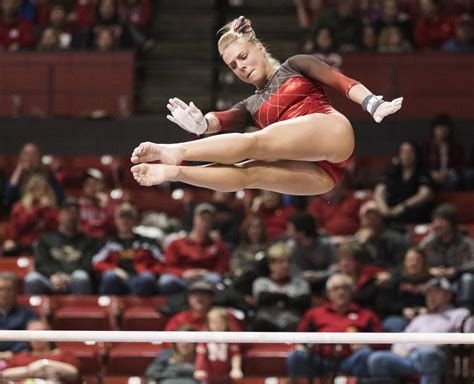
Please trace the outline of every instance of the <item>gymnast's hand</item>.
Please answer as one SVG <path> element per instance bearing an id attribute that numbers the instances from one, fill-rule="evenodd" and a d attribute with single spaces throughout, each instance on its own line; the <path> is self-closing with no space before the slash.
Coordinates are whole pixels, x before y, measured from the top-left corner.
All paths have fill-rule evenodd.
<path id="1" fill-rule="evenodd" d="M 201 111 L 191 101 L 189 105 L 177 98 L 170 98 L 167 107 L 172 115 L 167 115 L 168 120 L 178 125 L 185 130 L 189 132 L 193 133 L 197 135 L 201 135 L 205 133 L 208 128 L 208 124 L 206 119 Z"/>
<path id="2" fill-rule="evenodd" d="M 372 116 L 377 123 L 379 123 L 387 116 L 396 112 L 402 107 L 403 97 L 402 97 L 389 101 L 385 101 L 377 107 Z"/>

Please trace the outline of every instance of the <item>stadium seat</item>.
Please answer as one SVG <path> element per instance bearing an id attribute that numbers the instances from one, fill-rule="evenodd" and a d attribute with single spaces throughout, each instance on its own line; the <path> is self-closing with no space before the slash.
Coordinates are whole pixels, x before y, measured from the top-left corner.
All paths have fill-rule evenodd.
<path id="1" fill-rule="evenodd" d="M 53 296 L 53 305 L 54 309 L 52 319 L 52 328 L 58 330 L 111 330 L 118 329 L 116 321 L 116 303 L 115 298 L 107 296 L 85 296 L 66 295 L 62 296 Z"/>
<path id="2" fill-rule="evenodd" d="M 18 276 L 20 280 L 18 288 L 18 293 L 24 293 L 24 284 L 23 279 L 26 274 L 34 269 L 33 256 L 19 256 L 17 257 L 8 257 L 0 258 L 0 271 L 9 272 L 13 272 Z"/>
<path id="3" fill-rule="evenodd" d="M 122 313 L 120 328 L 123 330 L 132 331 L 159 331 L 163 330 L 166 324 L 168 317 L 156 311 L 154 307 L 139 306 L 135 307 L 127 308 Z"/>
<path id="4" fill-rule="evenodd" d="M 161 347 L 161 345 L 149 343 L 113 343 L 109 350 L 108 354 L 107 375 L 124 376 L 122 375 L 138 376 L 142 376 L 144 373 L 147 367 L 157 355 Z"/>
<path id="5" fill-rule="evenodd" d="M 471 208 L 474 206 L 474 194 L 470 191 L 455 192 L 453 191 L 441 191 L 436 194 L 435 201 L 436 204 L 451 203 L 457 207 L 458 213 L 458 222 L 462 224 L 473 223 L 474 221 L 474 209 Z"/>
<path id="6" fill-rule="evenodd" d="M 81 376 L 91 376 L 100 375 L 102 370 L 102 357 L 104 350 L 104 345 L 96 343 L 92 344 L 87 343 L 65 342 L 56 342 L 57 346 L 62 350 L 68 351 L 72 353 L 79 359 L 81 364 L 80 369 Z"/>
<path id="7" fill-rule="evenodd" d="M 31 296 L 25 295 L 17 295 L 16 300 L 17 300 L 17 304 L 29 307 L 33 309 L 40 317 L 44 318 L 48 318 L 51 316 L 52 310 L 51 297 L 46 295 L 35 295 Z"/>
<path id="8" fill-rule="evenodd" d="M 286 363 L 286 358 L 289 351 L 293 349 L 293 345 L 281 344 L 257 344 L 248 348 L 243 359 L 243 370 L 246 375 L 253 376 L 284 376 L 287 374 Z"/>

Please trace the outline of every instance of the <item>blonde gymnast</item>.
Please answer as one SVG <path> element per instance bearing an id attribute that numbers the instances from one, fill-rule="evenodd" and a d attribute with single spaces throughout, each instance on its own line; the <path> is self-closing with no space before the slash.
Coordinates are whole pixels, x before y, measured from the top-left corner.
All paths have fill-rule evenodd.
<path id="1" fill-rule="evenodd" d="M 131 162 L 137 164 L 130 169 L 137 182 L 146 186 L 156 185 L 168 181 L 176 181 L 220 191 L 236 191 L 244 189 L 265 189 L 292 195 L 313 195 L 329 192 L 343 176 L 345 168 L 352 158 L 355 143 L 353 129 L 347 118 L 332 107 L 322 86 L 327 85 L 343 93 L 351 100 L 359 104 L 378 122 L 401 109 L 403 98 L 386 101 L 370 92 L 365 86 L 333 69 L 312 55 L 297 55 L 289 58 L 281 65 L 272 57 L 256 36 L 249 20 L 241 16 L 222 28 L 222 34 L 218 42 L 218 48 L 223 60 L 239 79 L 256 87 L 255 93 L 226 111 L 203 114 L 192 102 L 188 104 L 176 98 L 170 98 L 168 119 L 182 128 L 198 135 L 209 134 L 228 129 L 242 129 L 246 127 L 248 114 L 260 130 L 252 133 L 227 133 L 183 143 L 169 144 L 141 143 L 132 153 Z M 184 160 L 216 163 L 205 167 L 179 165 Z M 158 160 L 162 164 L 147 164 Z"/>

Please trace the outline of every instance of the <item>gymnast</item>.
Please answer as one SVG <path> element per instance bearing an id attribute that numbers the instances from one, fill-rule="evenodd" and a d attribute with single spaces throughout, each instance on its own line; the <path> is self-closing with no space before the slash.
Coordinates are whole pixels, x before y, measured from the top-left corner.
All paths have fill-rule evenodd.
<path id="1" fill-rule="evenodd" d="M 330 191 L 343 176 L 345 169 L 352 159 L 355 143 L 353 129 L 347 118 L 332 107 L 323 88 L 324 84 L 343 93 L 351 100 L 361 105 L 378 123 L 401 108 L 403 97 L 385 102 L 381 96 L 375 96 L 365 86 L 333 69 L 312 55 L 294 55 L 281 64 L 275 60 L 257 38 L 249 20 L 241 16 L 221 28 L 218 49 L 223 60 L 239 79 L 256 87 L 255 93 L 226 111 L 203 113 L 191 102 L 187 104 L 177 98 L 170 99 L 167 106 L 170 112 L 168 119 L 182 128 L 197 135 L 210 134 L 229 129 L 242 131 L 246 126 L 249 113 L 259 130 L 251 133 L 226 133 L 183 143 L 169 144 L 141 143 L 132 153 L 131 162 L 137 164 L 131 168 L 135 180 L 140 184 L 146 186 L 156 185 L 167 181 L 175 181 L 219 191 L 236 191 L 244 189 L 264 189 L 291 195 L 316 195 Z M 181 166 L 182 161 L 212 162 L 207 166 Z M 148 164 L 158 160 L 160 164 Z"/>

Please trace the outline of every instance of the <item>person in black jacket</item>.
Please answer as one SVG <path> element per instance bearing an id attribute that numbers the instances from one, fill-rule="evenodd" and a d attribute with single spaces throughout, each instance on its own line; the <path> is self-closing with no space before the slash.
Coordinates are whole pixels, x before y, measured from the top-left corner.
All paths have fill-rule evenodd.
<path id="1" fill-rule="evenodd" d="M 311 290 L 309 284 L 301 277 L 290 275 L 290 264 L 291 250 L 285 243 L 277 243 L 269 248 L 267 257 L 270 273 L 268 277 L 261 277 L 256 279 L 253 284 L 253 296 L 257 309 L 253 329 L 259 331 L 294 331 L 298 323 L 300 317 L 310 305 L 310 296 Z"/>
<path id="2" fill-rule="evenodd" d="M 34 258 L 35 270 L 25 275 L 25 294 L 32 295 L 58 293 L 70 293 L 80 295 L 92 294 L 92 281 L 91 277 L 92 257 L 96 251 L 96 243 L 79 230 L 80 217 L 78 200 L 74 198 L 67 198 L 62 205 L 58 217 L 59 224 L 58 229 L 42 235 L 34 247 Z"/>

